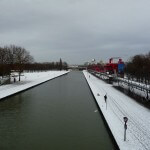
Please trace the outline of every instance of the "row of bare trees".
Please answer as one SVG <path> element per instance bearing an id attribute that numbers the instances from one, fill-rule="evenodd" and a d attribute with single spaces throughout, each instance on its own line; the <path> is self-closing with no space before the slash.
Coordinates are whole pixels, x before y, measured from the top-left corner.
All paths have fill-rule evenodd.
<path id="1" fill-rule="evenodd" d="M 24 70 L 28 72 L 41 71 L 56 70 L 68 70 L 68 64 L 65 62 L 46 62 L 42 63 L 33 63 L 25 64 Z"/>
<path id="2" fill-rule="evenodd" d="M 68 68 L 68 66 L 66 62 L 62 62 L 61 58 L 59 62 L 52 62 L 40 63 L 36 63 L 35 64 L 34 59 L 26 49 L 18 46 L 12 45 L 10 46 L 0 47 L 0 75 L 1 77 L 8 76 L 10 77 L 11 73 L 14 72 L 18 72 L 19 80 L 20 82 L 20 78 L 23 71 L 33 72 L 34 71 L 39 71 L 56 70 L 67 70 Z"/>
<path id="3" fill-rule="evenodd" d="M 131 59 L 126 65 L 125 71 L 128 76 L 129 77 L 139 82 L 142 82 L 146 84 L 150 84 L 150 51 L 148 54 L 142 55 L 136 55 L 133 57 Z"/>

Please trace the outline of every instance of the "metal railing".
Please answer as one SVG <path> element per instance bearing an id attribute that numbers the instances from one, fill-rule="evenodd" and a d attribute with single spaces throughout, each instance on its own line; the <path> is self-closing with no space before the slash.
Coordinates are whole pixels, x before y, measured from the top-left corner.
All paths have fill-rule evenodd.
<path id="1" fill-rule="evenodd" d="M 133 81 L 129 79 L 123 78 L 121 78 L 116 75 L 110 75 L 106 73 L 99 72 L 91 70 L 88 70 L 88 72 L 89 72 L 95 76 L 101 79 L 106 80 L 112 81 L 114 82 L 123 83 L 129 87 L 134 88 L 147 93 L 147 95 L 150 94 L 150 85 L 148 85 L 141 83 Z"/>

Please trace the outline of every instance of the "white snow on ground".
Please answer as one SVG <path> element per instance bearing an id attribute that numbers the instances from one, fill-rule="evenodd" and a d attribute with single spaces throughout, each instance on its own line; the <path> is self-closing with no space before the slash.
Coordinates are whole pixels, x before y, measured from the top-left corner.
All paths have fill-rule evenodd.
<path id="1" fill-rule="evenodd" d="M 68 71 L 49 71 L 45 72 L 38 72 L 28 73 L 24 73 L 24 76 L 21 76 L 21 82 L 17 81 L 16 83 L 8 84 L 9 85 L 4 85 L 0 86 L 0 99 L 1 99 L 14 94 L 27 89 L 39 84 L 47 81 L 51 79 L 55 78 L 64 74 L 68 73 Z"/>
<path id="2" fill-rule="evenodd" d="M 111 131 L 118 145 L 121 150 L 150 150 L 150 110 L 140 105 L 132 99 L 119 91 L 112 87 L 112 85 L 108 84 L 85 71 L 83 71 L 84 74 L 98 104 L 102 112 Z M 127 132 L 127 139 L 128 140 L 124 141 L 124 124 L 123 117 L 128 117 L 128 121 L 127 123 L 128 127 Z M 106 108 L 106 104 L 104 100 L 104 96 L 107 92 L 107 110 Z"/>

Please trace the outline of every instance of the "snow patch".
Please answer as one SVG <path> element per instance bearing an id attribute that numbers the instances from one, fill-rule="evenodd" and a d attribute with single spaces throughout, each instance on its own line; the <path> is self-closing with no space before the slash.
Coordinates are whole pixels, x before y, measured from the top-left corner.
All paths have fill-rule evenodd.
<path id="1" fill-rule="evenodd" d="M 88 73 L 87 71 L 83 71 L 85 77 L 89 85 L 98 104 L 101 110 L 110 129 L 118 145 L 121 150 L 150 150 L 150 110 L 140 105 L 135 101 L 129 97 L 112 87 L 112 85 L 108 84 L 101 80 Z M 128 117 L 127 127 L 127 139 L 128 140 L 124 141 L 124 124 L 123 117 Z M 104 96 L 107 92 L 107 103 L 106 103 L 104 99 Z M 101 94 L 99 95 L 99 97 L 97 93 Z"/>
<path id="2" fill-rule="evenodd" d="M 14 94 L 15 94 L 22 91 L 35 86 L 42 83 L 57 77 L 65 74 L 69 72 L 67 71 L 49 71 L 45 72 L 40 72 L 28 73 L 24 73 L 24 75 L 25 76 L 21 77 L 21 81 L 20 82 L 18 81 L 12 84 L 4 85 L 0 86 L 0 99 L 2 99 Z"/>

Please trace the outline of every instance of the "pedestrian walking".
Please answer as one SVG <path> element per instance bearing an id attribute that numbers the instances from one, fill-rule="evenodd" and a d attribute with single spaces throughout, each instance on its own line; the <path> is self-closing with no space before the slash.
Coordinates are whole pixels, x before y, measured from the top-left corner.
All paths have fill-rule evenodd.
<path id="1" fill-rule="evenodd" d="M 105 94 L 104 98 L 106 105 L 106 111 L 107 109 L 107 94 Z"/>
<path id="2" fill-rule="evenodd" d="M 14 76 L 14 84 L 16 82 L 16 78 Z"/>
<path id="3" fill-rule="evenodd" d="M 104 97 L 105 103 L 107 100 L 107 95 L 105 95 Z"/>

